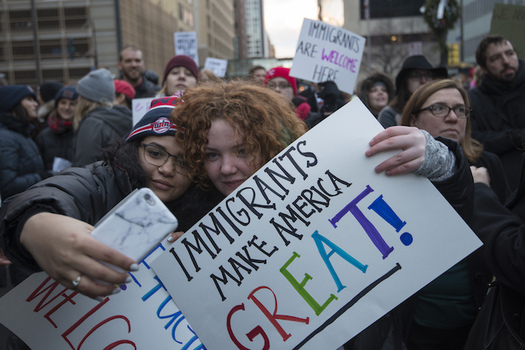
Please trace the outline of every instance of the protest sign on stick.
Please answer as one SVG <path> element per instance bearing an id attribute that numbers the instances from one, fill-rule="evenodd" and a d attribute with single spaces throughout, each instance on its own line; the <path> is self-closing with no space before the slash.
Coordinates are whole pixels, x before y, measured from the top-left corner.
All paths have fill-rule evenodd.
<path id="1" fill-rule="evenodd" d="M 197 36 L 196 32 L 175 32 L 174 35 L 175 47 L 175 51 L 176 55 L 186 55 L 192 58 L 196 63 L 199 67 L 198 51 L 198 47 Z"/>
<path id="2" fill-rule="evenodd" d="M 32 349 L 70 350 L 75 349 L 111 349 L 120 345 L 130 349 L 179 349 L 196 350 L 204 348 L 165 289 L 150 268 L 149 262 L 165 248 L 162 244 L 140 263 L 140 270 L 131 274 L 134 281 L 124 286 L 120 293 L 106 298 L 101 302 L 93 300 L 73 290 L 68 289 L 59 284 L 43 272 L 32 275 L 0 299 L 0 322 L 16 334 Z"/>
<path id="3" fill-rule="evenodd" d="M 303 22 L 290 73 L 291 76 L 309 81 L 315 82 L 334 81 L 340 90 L 352 94 L 359 71 L 366 41 L 364 38 L 345 29 L 333 26 L 321 21 L 316 21 L 305 18 Z"/>
<path id="4" fill-rule="evenodd" d="M 228 60 L 209 57 L 207 57 L 205 62 L 204 69 L 206 69 L 210 70 L 217 76 L 223 78 L 226 74 L 228 62 Z"/>
<path id="5" fill-rule="evenodd" d="M 336 349 L 480 246 L 481 242 L 430 182 L 425 178 L 410 174 L 392 177 L 375 173 L 374 167 L 395 153 L 381 154 L 368 158 L 364 155 L 370 140 L 383 129 L 358 98 L 354 99 L 292 144 L 252 176 L 151 263 L 153 268 L 207 349 Z"/>

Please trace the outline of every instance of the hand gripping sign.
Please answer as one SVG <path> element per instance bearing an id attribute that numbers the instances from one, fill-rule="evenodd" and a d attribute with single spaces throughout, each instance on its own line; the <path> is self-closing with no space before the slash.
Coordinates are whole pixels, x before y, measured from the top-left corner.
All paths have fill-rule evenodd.
<path id="1" fill-rule="evenodd" d="M 375 166 L 396 153 L 382 154 L 367 159 L 364 154 L 372 137 L 383 129 L 362 103 L 354 99 L 280 153 L 245 182 L 151 263 L 153 268 L 207 349 L 336 349 L 480 246 L 480 241 L 430 182 L 425 178 L 410 174 L 391 177 L 373 172 Z"/>

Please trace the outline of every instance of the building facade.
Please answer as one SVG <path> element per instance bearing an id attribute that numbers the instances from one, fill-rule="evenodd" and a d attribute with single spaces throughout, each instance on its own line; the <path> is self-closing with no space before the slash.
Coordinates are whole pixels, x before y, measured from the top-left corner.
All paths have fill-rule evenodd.
<path id="1" fill-rule="evenodd" d="M 262 0 L 246 0 L 245 3 L 246 25 L 247 47 L 247 58 L 258 58 L 267 57 L 268 49 L 268 41 L 266 33 L 264 29 L 263 2 Z"/>
<path id="2" fill-rule="evenodd" d="M 198 44 L 199 66 L 204 66 L 206 58 L 209 57 L 224 59 L 235 59 L 235 25 L 234 4 L 234 0 L 195 0 L 197 5 L 194 10 L 197 15 L 198 20 L 198 24 L 196 28 L 199 45 Z"/>
<path id="3" fill-rule="evenodd" d="M 356 33 L 366 38 L 367 42 L 359 75 L 358 81 L 374 71 L 384 72 L 394 78 L 401 67 L 404 60 L 411 55 L 422 54 L 426 56 L 433 65 L 440 65 L 440 52 L 439 47 L 420 11 L 420 7 L 424 4 L 425 0 L 393 0 L 389 1 L 375 0 L 362 0 L 358 1 L 344 0 L 344 11 L 345 15 L 344 28 Z"/>
<path id="4" fill-rule="evenodd" d="M 233 0 L 63 0 L 0 0 L 0 70 L 9 84 L 29 84 L 35 86 L 46 80 L 57 80 L 64 82 L 77 80 L 94 68 L 103 67 L 110 69 L 115 76 L 119 75 L 117 65 L 120 49 L 126 45 L 134 45 L 142 50 L 146 67 L 162 75 L 166 63 L 175 54 L 174 33 L 178 31 L 196 31 L 199 39 L 199 62 L 202 67 L 207 56 L 232 60 L 235 56 L 234 48 L 235 36 L 234 27 Z"/>

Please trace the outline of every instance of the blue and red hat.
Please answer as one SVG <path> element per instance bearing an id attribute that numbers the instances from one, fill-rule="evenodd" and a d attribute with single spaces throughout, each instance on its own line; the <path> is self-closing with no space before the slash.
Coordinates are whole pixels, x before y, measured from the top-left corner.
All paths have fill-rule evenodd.
<path id="1" fill-rule="evenodd" d="M 135 124 L 132 130 L 126 139 L 127 143 L 139 138 L 142 139 L 149 136 L 164 136 L 168 135 L 173 136 L 178 129 L 177 125 L 172 122 L 170 116 L 172 111 L 183 102 L 181 98 L 182 94 L 178 93 L 174 95 L 151 100 L 150 108 L 138 123 Z"/>

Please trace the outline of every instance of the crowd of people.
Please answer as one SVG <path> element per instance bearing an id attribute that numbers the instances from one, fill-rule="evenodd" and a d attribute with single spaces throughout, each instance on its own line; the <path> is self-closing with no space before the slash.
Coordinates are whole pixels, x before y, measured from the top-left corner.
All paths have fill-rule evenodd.
<path id="1" fill-rule="evenodd" d="M 36 91 L 25 85 L 0 86 L 0 265 L 8 265 L 14 286 L 33 272 L 43 270 L 61 284 L 95 299 L 120 292 L 120 284 L 132 282 L 127 272 L 137 270 L 138 263 L 89 236 L 97 221 L 136 188 L 149 187 L 179 220 L 179 230 L 170 237 L 175 240 L 285 147 L 343 106 L 349 100 L 333 81 L 313 83 L 301 92 L 289 68 L 253 66 L 246 79 L 228 81 L 207 70 L 201 70 L 189 56 L 177 55 L 168 61 L 160 80 L 156 73 L 145 68 L 141 50 L 130 44 L 121 51 L 118 63 L 120 76 L 115 77 L 105 68 L 95 69 L 75 83 L 45 82 Z M 525 250 L 522 242 L 525 229 L 525 184 L 523 155 L 525 140 L 525 108 L 519 99 L 525 95 L 525 67 L 510 42 L 497 34 L 482 39 L 475 55 L 481 78 L 476 84 L 465 86 L 452 77 L 444 67 L 435 67 L 422 55 L 407 57 L 395 79 L 376 71 L 357 84 L 356 94 L 385 129 L 372 139 L 366 157 L 395 150 L 397 154 L 377 165 L 376 172 L 394 176 L 411 172 L 428 178 L 485 244 L 344 345 L 345 350 L 366 349 L 517 349 L 525 345 Z M 133 126 L 131 100 L 152 97 L 151 109 Z M 13 335 L 4 348 L 25 349 L 24 344 Z M 120 267 L 123 272 L 114 271 L 100 262 Z"/>

